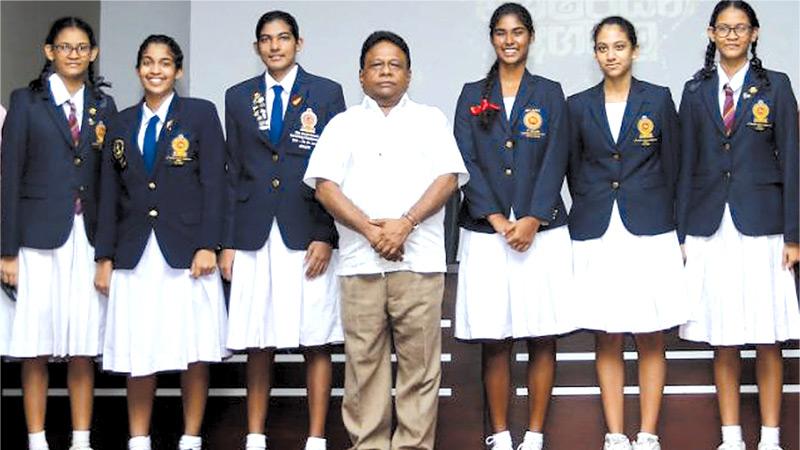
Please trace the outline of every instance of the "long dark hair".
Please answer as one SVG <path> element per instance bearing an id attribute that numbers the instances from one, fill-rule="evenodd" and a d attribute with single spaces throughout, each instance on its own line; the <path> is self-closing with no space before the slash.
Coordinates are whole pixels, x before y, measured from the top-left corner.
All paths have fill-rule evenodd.
<path id="1" fill-rule="evenodd" d="M 719 16 L 722 11 L 728 8 L 734 8 L 743 11 L 747 16 L 751 27 L 755 29 L 761 28 L 756 14 L 753 8 L 744 0 L 724 0 L 718 2 L 713 11 L 709 23 L 709 27 L 714 27 Z M 712 77 L 716 72 L 715 63 L 716 46 L 713 40 L 709 39 L 703 68 L 694 74 L 693 79 L 698 81 Z M 757 55 L 756 51 L 757 47 L 757 39 L 750 44 L 751 57 L 750 62 L 750 68 L 767 86 L 769 84 L 766 71 L 763 67 L 761 59 Z"/>
<path id="2" fill-rule="evenodd" d="M 531 15 L 529 11 L 523 6 L 517 3 L 504 3 L 495 10 L 490 18 L 489 31 L 490 39 L 493 34 L 500 19 L 505 16 L 510 14 L 515 15 L 518 19 L 525 27 L 532 36 L 535 32 Z M 488 99 L 497 80 L 499 68 L 499 61 L 496 59 L 486 76 L 483 90 L 481 95 L 481 99 Z M 496 115 L 497 111 L 488 108 L 481 112 L 479 116 L 480 124 L 483 129 L 488 129 Z"/>
<path id="3" fill-rule="evenodd" d="M 92 49 L 97 48 L 97 42 L 93 30 L 89 24 L 78 17 L 69 16 L 58 19 L 52 24 L 44 43 L 46 45 L 54 45 L 56 38 L 61 31 L 67 28 L 77 28 L 84 32 L 88 37 Z M 88 68 L 88 84 L 94 96 L 101 99 L 104 94 L 100 88 L 112 86 L 104 78 L 95 74 L 94 61 L 90 61 Z M 30 81 L 29 88 L 35 91 L 43 91 L 47 85 L 47 79 L 53 72 L 52 62 L 48 59 L 44 64 L 38 77 Z"/>

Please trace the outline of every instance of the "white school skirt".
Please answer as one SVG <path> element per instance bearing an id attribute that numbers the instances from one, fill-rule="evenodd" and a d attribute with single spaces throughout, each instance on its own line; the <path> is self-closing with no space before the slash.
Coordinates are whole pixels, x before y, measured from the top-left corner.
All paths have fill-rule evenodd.
<path id="1" fill-rule="evenodd" d="M 465 340 L 496 340 L 508 338 L 525 338 L 563 334 L 575 330 L 568 322 L 570 291 L 572 283 L 572 257 L 570 237 L 566 225 L 554 229 L 538 232 L 530 248 L 524 254 L 513 250 L 502 235 L 461 230 L 460 258 L 455 316 L 456 320 L 455 338 Z"/>
<path id="2" fill-rule="evenodd" d="M 800 337 L 800 314 L 795 286 L 791 272 L 782 268 L 783 235 L 745 236 L 737 230 L 726 205 L 721 224 L 711 237 L 686 236 L 687 269 L 690 295 L 698 302 L 697 316 L 679 329 L 680 338 L 704 342 L 717 346 L 727 346 L 749 344 L 770 344 Z"/>
<path id="3" fill-rule="evenodd" d="M 644 333 L 664 330 L 686 323 L 693 310 L 692 303 L 687 293 L 682 254 L 676 231 L 648 236 L 636 236 L 626 229 L 619 214 L 618 205 L 614 202 L 608 228 L 601 237 L 583 241 L 573 241 L 575 285 L 575 306 L 571 317 L 575 327 L 612 333 Z"/>
<path id="4" fill-rule="evenodd" d="M 16 305 L 9 305 L 4 295 L 3 303 L 4 315 L 13 312 L 7 355 L 14 358 L 26 358 L 49 355 L 59 358 L 74 356 L 96 356 L 102 353 L 104 329 L 106 316 L 106 299 L 94 289 L 95 264 L 94 251 L 87 238 L 82 215 L 75 215 L 72 229 L 66 242 L 57 249 L 46 249 L 20 248 L 18 256 L 19 267 Z"/>
<path id="5" fill-rule="evenodd" d="M 15 310 L 15 304 L 4 292 L 0 292 L 0 356 L 6 356 L 8 353 L 10 342 L 10 338 L 13 322 Z"/>
<path id="6" fill-rule="evenodd" d="M 218 272 L 195 279 L 191 277 L 189 269 L 176 269 L 169 266 L 163 256 L 154 233 L 151 233 L 140 261 L 133 270 L 113 269 L 110 291 L 103 363 L 103 370 L 139 376 L 143 376 L 165 371 L 186 370 L 189 364 L 196 362 L 219 362 L 225 357 L 226 315 L 224 296 L 221 280 Z"/>
<path id="7" fill-rule="evenodd" d="M 305 275 L 304 259 L 306 251 L 291 250 L 285 246 L 277 222 L 273 222 L 269 236 L 264 246 L 256 251 L 236 251 L 233 266 L 227 346 L 232 350 L 307 347 L 343 342 L 339 301 L 338 279 L 335 275 L 337 252 L 334 252 L 326 272 L 311 281 Z"/>

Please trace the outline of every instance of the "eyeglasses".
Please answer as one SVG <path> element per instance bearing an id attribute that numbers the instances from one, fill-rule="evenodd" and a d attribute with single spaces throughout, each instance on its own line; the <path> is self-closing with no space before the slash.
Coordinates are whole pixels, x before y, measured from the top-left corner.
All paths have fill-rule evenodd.
<path id="1" fill-rule="evenodd" d="M 733 31 L 736 37 L 742 36 L 749 32 L 753 27 L 749 25 L 745 24 L 738 24 L 733 27 L 725 24 L 714 25 L 713 29 L 716 36 L 722 38 L 729 36 L 730 32 Z"/>
<path id="2" fill-rule="evenodd" d="M 53 44 L 52 46 L 55 50 L 62 55 L 66 56 L 70 55 L 75 50 L 79 56 L 87 56 L 90 52 L 92 47 L 90 44 L 82 43 L 75 46 L 71 44 L 67 43 Z"/>

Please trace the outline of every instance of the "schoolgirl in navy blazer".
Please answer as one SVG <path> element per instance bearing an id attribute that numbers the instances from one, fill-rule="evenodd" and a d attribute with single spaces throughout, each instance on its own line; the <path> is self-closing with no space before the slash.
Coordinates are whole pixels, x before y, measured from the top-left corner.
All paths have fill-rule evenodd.
<path id="1" fill-rule="evenodd" d="M 622 220 L 628 230 L 637 235 L 653 235 L 676 229 L 674 196 L 677 179 L 680 150 L 678 119 L 669 89 L 632 78 L 618 141 L 613 141 L 606 116 L 603 83 L 570 97 L 568 101 L 570 124 L 570 159 L 568 180 L 573 202 L 570 212 L 569 227 L 573 240 L 594 239 L 604 234 L 609 224 L 613 202 L 617 200 Z M 645 135 L 639 130 L 641 126 L 652 127 Z"/>
<path id="2" fill-rule="evenodd" d="M 148 173 L 137 141 L 142 107 L 142 102 L 121 111 L 110 127 L 104 159 L 100 216 L 101 226 L 98 233 L 96 248 L 96 259 L 113 259 L 114 269 L 133 269 L 139 261 L 151 232 L 155 231 L 161 250 L 172 268 L 190 268 L 195 252 L 202 249 L 216 250 L 221 243 L 225 184 L 224 154 L 225 145 L 219 118 L 213 104 L 206 100 L 182 97 L 175 94 L 158 140 L 156 158 L 152 173 Z M 187 145 L 186 155 L 176 156 L 176 145 Z"/>
<path id="3" fill-rule="evenodd" d="M 746 1 L 719 1 L 712 12 L 707 29 L 708 42 L 704 66 L 685 84 L 680 109 L 682 132 L 682 154 L 677 196 L 679 235 L 684 244 L 690 299 L 698 304 L 694 317 L 678 331 L 682 338 L 714 345 L 714 372 L 721 419 L 722 449 L 746 448 L 738 420 L 741 370 L 740 346 L 755 343 L 759 364 L 757 372 L 762 426 L 758 448 L 778 449 L 783 372 L 782 341 L 800 338 L 800 317 L 795 280 L 789 270 L 796 271 L 800 253 L 798 231 L 799 175 L 800 143 L 798 137 L 798 106 L 788 75 L 765 68 L 757 53 L 761 25 L 753 8 Z"/>
<path id="4" fill-rule="evenodd" d="M 566 146 L 568 135 L 563 91 L 558 83 L 529 73 L 525 70 L 509 120 L 501 110 L 487 131 L 482 129 L 478 120 L 471 115 L 470 107 L 481 104 L 484 80 L 465 84 L 456 106 L 455 135 L 471 179 L 463 188 L 464 198 L 459 214 L 459 225 L 467 229 L 485 233 L 495 232 L 485 217 L 498 212 L 508 217 L 512 209 L 516 218 L 531 216 L 543 222 L 540 230 L 552 229 L 566 224 L 567 215 L 560 193 L 568 157 Z M 537 109 L 543 125 L 534 133 L 529 133 L 524 118 L 533 108 Z M 488 97 L 489 102 L 501 106 L 504 102 L 497 82 Z"/>
<path id="5" fill-rule="evenodd" d="M 89 448 L 92 411 L 94 358 L 102 353 L 107 301 L 94 290 L 91 277 L 94 271 L 93 248 L 97 229 L 100 162 L 107 129 L 116 111 L 114 100 L 100 89 L 110 85 L 95 75 L 94 65 L 99 49 L 91 26 L 78 17 L 63 17 L 53 23 L 42 47 L 47 60 L 39 76 L 26 87 L 12 92 L 2 140 L 0 234 L 4 291 L 15 292 L 17 300 L 8 332 L 8 355 L 22 359 L 22 382 L 30 448 L 47 448 L 44 429 L 48 363 L 52 357 L 67 359 L 73 431 L 72 448 Z"/>
<path id="6" fill-rule="evenodd" d="M 336 82 L 308 73 L 299 66 L 283 121 L 285 125 L 278 144 L 271 142 L 268 133 L 258 128 L 258 121 L 253 115 L 253 100 L 256 93 L 263 94 L 265 90 L 263 74 L 233 86 L 226 93 L 226 121 L 229 181 L 231 188 L 223 247 L 245 250 L 258 250 L 266 241 L 275 218 L 288 248 L 295 250 L 305 250 L 311 241 L 321 241 L 336 245 L 336 233 L 332 218 L 314 197 L 314 191 L 301 181 L 318 136 L 332 117 L 345 109 L 342 87 Z M 314 113 L 315 122 L 312 133 L 300 133 L 301 116 L 307 111 Z"/>

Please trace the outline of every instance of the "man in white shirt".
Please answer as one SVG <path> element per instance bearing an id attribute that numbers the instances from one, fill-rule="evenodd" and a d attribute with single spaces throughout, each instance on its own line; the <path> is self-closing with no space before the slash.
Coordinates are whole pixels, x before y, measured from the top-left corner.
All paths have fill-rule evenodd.
<path id="1" fill-rule="evenodd" d="M 352 440 L 352 449 L 434 449 L 441 367 L 441 306 L 446 268 L 444 244 L 443 205 L 453 192 L 469 178 L 445 115 L 437 108 L 414 103 L 406 94 L 411 77 L 410 53 L 401 36 L 381 30 L 370 35 L 362 46 L 359 77 L 365 94 L 363 102 L 336 116 L 326 127 L 309 162 L 304 181 L 316 190 L 316 197 L 333 216 L 340 236 L 337 273 L 340 277 L 342 321 L 345 333 L 346 375 L 342 417 Z M 393 339 L 397 356 L 396 411 L 398 427 L 391 437 L 391 343 Z"/>

